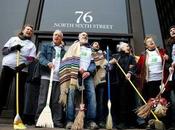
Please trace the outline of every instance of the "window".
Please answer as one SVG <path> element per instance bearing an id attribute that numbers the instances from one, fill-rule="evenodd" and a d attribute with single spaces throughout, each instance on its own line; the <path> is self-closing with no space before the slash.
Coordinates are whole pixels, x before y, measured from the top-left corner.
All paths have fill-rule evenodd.
<path id="1" fill-rule="evenodd" d="M 20 30 L 23 24 L 26 12 L 28 1 L 29 0 L 2 0 L 0 6 L 0 16 L 1 20 L 0 29 L 1 27 L 0 36 L 0 48 L 2 49 L 3 46 L 7 41 L 10 37 L 16 35 Z M 2 59 L 2 55 L 0 53 L 0 59 Z"/>
<path id="2" fill-rule="evenodd" d="M 72 1 L 68 0 L 45 0 L 42 16 L 40 26 L 40 31 L 53 31 L 57 29 L 59 29 L 63 31 L 64 32 L 81 32 L 83 31 L 95 33 L 128 33 L 128 26 L 127 17 L 126 4 L 125 0 L 86 0 L 88 1 L 80 0 L 76 0 Z"/>

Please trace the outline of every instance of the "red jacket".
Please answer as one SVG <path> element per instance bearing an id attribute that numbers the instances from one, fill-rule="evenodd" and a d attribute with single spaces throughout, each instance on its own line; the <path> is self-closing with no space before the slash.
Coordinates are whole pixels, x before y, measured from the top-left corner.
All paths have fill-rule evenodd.
<path id="1" fill-rule="evenodd" d="M 147 54 L 146 50 L 143 54 L 141 54 L 137 64 L 137 71 L 138 85 L 140 90 L 142 90 L 144 83 L 147 82 L 148 72 L 148 67 L 145 62 L 146 60 Z M 161 56 L 162 60 L 162 65 L 163 63 L 163 56 L 166 54 L 164 49 L 156 49 L 158 54 Z M 165 69 L 164 67 L 164 80 L 168 79 L 167 78 L 167 74 L 168 74 L 166 70 Z"/>

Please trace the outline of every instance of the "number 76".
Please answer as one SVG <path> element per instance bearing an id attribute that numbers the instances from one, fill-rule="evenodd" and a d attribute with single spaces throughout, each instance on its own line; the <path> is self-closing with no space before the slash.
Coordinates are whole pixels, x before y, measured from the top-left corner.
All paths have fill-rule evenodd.
<path id="1" fill-rule="evenodd" d="M 75 15 L 79 14 L 77 15 L 79 15 L 76 21 L 76 23 L 80 23 L 81 18 L 82 19 L 84 23 L 90 23 L 94 20 L 93 19 L 92 15 L 89 15 L 93 12 L 89 11 L 85 13 L 82 11 L 75 11 Z"/>

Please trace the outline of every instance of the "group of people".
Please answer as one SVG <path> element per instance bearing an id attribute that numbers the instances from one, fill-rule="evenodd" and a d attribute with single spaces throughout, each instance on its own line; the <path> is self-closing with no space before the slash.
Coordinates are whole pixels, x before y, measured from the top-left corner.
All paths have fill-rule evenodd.
<path id="1" fill-rule="evenodd" d="M 121 42 L 117 47 L 117 53 L 114 54 L 110 53 L 110 59 L 106 60 L 106 51 L 100 48 L 100 44 L 96 41 L 90 44 L 88 41 L 88 34 L 84 32 L 79 33 L 78 38 L 68 49 L 67 51 L 64 49 L 63 34 L 60 30 L 55 30 L 52 37 L 52 41 L 42 45 L 37 57 L 35 44 L 31 40 L 33 32 L 33 26 L 28 24 L 23 27 L 21 32 L 15 37 L 10 38 L 8 42 L 4 46 L 2 50 L 3 57 L 2 64 L 2 70 L 0 80 L 0 115 L 6 103 L 8 92 L 16 73 L 19 73 L 19 112 L 22 117 L 22 120 L 27 124 L 33 120 L 32 124 L 37 122 L 40 115 L 46 104 L 50 80 L 51 70 L 53 70 L 53 75 L 52 88 L 50 98 L 50 105 L 54 127 L 71 129 L 76 116 L 76 109 L 80 99 L 79 95 L 81 90 L 84 89 L 85 119 L 85 127 L 92 129 L 105 128 L 106 118 L 108 114 L 108 108 L 107 104 L 108 90 L 109 84 L 111 89 L 111 93 L 110 97 L 112 106 L 111 111 L 113 122 L 113 127 L 120 129 L 122 129 L 136 126 L 142 128 L 146 127 L 147 122 L 149 118 L 138 118 L 135 111 L 142 103 L 128 80 L 133 81 L 137 88 L 147 102 L 150 98 L 154 98 L 160 93 L 160 86 L 170 73 L 174 73 L 175 64 L 175 26 L 170 27 L 170 36 L 166 49 L 161 49 L 157 47 L 153 37 L 151 36 L 146 36 L 144 41 L 145 45 L 145 50 L 138 58 L 132 53 L 132 49 L 129 43 Z M 167 127 L 171 127 L 175 128 L 175 90 L 174 86 L 175 82 L 175 75 L 173 74 L 169 82 L 165 87 L 165 91 L 162 95 L 167 99 L 170 104 L 166 116 L 162 118 Z M 17 51 L 20 51 L 19 60 L 19 65 L 16 64 Z M 126 74 L 125 76 L 121 70 L 120 66 Z M 111 77 L 107 80 L 107 74 Z"/>

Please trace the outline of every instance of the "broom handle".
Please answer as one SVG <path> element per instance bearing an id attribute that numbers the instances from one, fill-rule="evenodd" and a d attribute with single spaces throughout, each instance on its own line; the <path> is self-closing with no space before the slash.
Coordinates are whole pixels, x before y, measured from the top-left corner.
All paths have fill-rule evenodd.
<path id="1" fill-rule="evenodd" d="M 16 72 L 16 114 L 19 114 L 19 72 Z M 19 59 L 20 53 L 17 49 L 16 58 L 16 66 L 19 66 Z"/>
<path id="2" fill-rule="evenodd" d="M 128 79 L 128 80 L 135 90 L 145 104 L 147 104 L 147 103 L 143 97 L 137 89 L 130 79 Z M 125 76 L 126 77 L 127 77 L 126 73 L 124 71 L 121 66 L 120 66 L 118 62 L 116 62 L 117 65 Z M 151 112 L 153 115 L 155 119 L 159 121 L 158 117 L 157 117 L 153 111 L 151 109 Z"/>
<path id="3" fill-rule="evenodd" d="M 82 87 L 83 87 L 81 91 L 81 104 L 83 104 L 83 98 L 84 94 L 83 96 L 84 84 L 84 79 L 82 77 Z"/>
<path id="4" fill-rule="evenodd" d="M 108 100 L 112 99 L 111 98 L 110 91 L 110 77 L 109 72 L 108 70 L 107 75 L 108 83 L 107 81 L 108 89 Z M 107 45 L 107 60 L 109 66 L 109 47 Z"/>
<path id="5" fill-rule="evenodd" d="M 52 88 L 52 84 L 53 78 L 54 68 L 52 66 L 50 76 L 49 87 L 47 96 L 47 100 L 46 105 L 49 105 L 50 104 L 51 92 Z M 52 61 L 53 65 L 55 63 L 55 59 L 53 59 Z"/>

